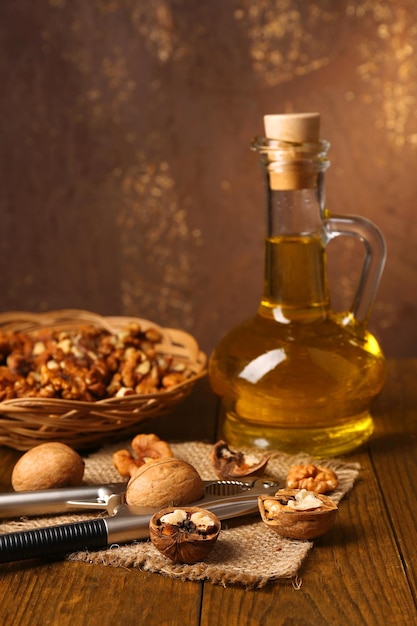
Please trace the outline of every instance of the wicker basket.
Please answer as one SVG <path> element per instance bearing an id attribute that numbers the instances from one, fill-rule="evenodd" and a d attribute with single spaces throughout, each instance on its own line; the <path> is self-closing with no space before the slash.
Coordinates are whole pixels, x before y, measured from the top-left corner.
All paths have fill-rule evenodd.
<path id="1" fill-rule="evenodd" d="M 69 330 L 88 324 L 105 329 L 113 333 L 118 332 L 132 322 L 137 322 L 145 329 L 152 327 L 159 330 L 163 338 L 157 346 L 158 353 L 172 355 L 178 361 L 184 362 L 192 375 L 184 381 L 168 390 L 146 395 L 133 395 L 90 402 L 66 400 L 51 398 L 18 398 L 0 402 L 0 445 L 24 451 L 46 441 L 60 441 L 78 449 L 83 449 L 136 432 L 138 424 L 168 412 L 189 395 L 196 381 L 206 374 L 206 355 L 200 351 L 195 339 L 184 331 L 161 327 L 147 320 L 130 317 L 103 317 L 91 312 L 79 310 L 60 310 L 46 313 L 13 312 L 0 314 L 0 330 L 29 333 L 44 328 L 59 330 Z"/>

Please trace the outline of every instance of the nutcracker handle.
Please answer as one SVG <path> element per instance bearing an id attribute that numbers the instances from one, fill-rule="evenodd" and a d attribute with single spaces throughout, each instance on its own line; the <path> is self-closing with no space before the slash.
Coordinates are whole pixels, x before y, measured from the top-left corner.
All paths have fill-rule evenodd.
<path id="1" fill-rule="evenodd" d="M 4 563 L 40 557 L 56 555 L 60 556 L 79 550 L 103 548 L 107 546 L 108 535 L 106 522 L 101 518 L 82 522 L 65 524 L 0 535 L 0 562 Z"/>
<path id="2" fill-rule="evenodd" d="M 350 312 L 358 323 L 366 324 L 369 318 L 386 260 L 386 245 L 383 235 L 375 224 L 363 217 L 338 215 L 329 217 L 325 221 L 325 228 L 327 235 L 327 242 L 339 236 L 353 236 L 359 239 L 365 248 L 365 257 L 358 287 L 351 307 Z"/>

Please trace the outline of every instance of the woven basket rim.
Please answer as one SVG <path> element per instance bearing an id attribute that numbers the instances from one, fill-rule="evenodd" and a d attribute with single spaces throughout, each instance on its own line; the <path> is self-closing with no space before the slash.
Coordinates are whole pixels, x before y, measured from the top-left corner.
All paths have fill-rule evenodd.
<path id="1" fill-rule="evenodd" d="M 146 329 L 151 327 L 157 329 L 163 338 L 155 347 L 162 354 L 172 354 L 176 360 L 184 362 L 192 373 L 187 379 L 169 389 L 147 394 L 133 394 L 119 398 L 113 397 L 91 402 L 79 400 L 66 400 L 55 398 L 23 397 L 0 401 L 0 444 L 23 450 L 46 440 L 59 440 L 81 448 L 85 442 L 92 443 L 100 442 L 104 434 L 123 433 L 125 428 L 130 428 L 144 421 L 168 412 L 189 395 L 196 382 L 206 375 L 207 356 L 199 347 L 195 337 L 180 329 L 163 327 L 148 319 L 131 316 L 104 316 L 81 309 L 61 309 L 52 311 L 37 313 L 18 311 L 0 313 L 0 332 L 21 331 L 29 334 L 39 329 L 56 328 L 69 329 L 90 324 L 115 333 L 132 323 L 137 323 Z"/>

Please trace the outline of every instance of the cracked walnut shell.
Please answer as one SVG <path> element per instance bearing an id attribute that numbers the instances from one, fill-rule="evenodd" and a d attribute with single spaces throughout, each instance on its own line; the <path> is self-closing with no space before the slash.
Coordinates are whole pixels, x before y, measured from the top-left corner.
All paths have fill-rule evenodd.
<path id="1" fill-rule="evenodd" d="M 199 507 L 181 508 L 170 507 L 158 512 L 151 518 L 149 526 L 150 538 L 155 547 L 165 556 L 175 563 L 183 563 L 190 564 L 202 561 L 210 554 L 220 533 L 221 525 L 219 519 L 212 513 Z"/>
<path id="2" fill-rule="evenodd" d="M 254 476 L 258 476 L 264 473 L 270 456 L 264 455 L 261 459 L 257 456 L 249 454 L 245 454 L 240 451 L 232 451 L 224 440 L 220 440 L 213 446 L 211 454 L 211 461 L 217 475 L 221 479 L 233 479 Z"/>
<path id="3" fill-rule="evenodd" d="M 258 497 L 259 510 L 263 521 L 271 528 L 284 537 L 301 540 L 309 540 L 323 535 L 331 528 L 335 520 L 338 509 L 337 505 L 327 496 L 305 490 L 289 489 L 282 489 L 277 491 L 274 497 L 266 495 Z"/>

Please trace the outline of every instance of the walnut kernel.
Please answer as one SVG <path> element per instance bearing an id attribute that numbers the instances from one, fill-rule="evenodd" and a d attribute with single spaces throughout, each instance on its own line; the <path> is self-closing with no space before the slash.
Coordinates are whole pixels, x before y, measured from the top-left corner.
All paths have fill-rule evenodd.
<path id="1" fill-rule="evenodd" d="M 158 354 L 158 344 L 164 339 L 156 328 L 143 329 L 138 323 L 130 323 L 120 332 L 112 334 L 107 330 L 86 324 L 72 330 L 62 331 L 51 329 L 40 329 L 32 333 L 0 331 L 0 402 L 11 398 L 32 397 L 58 398 L 91 402 L 112 397 L 123 397 L 127 395 L 156 393 L 163 392 L 187 380 L 193 374 L 182 362 L 171 355 Z"/>
<path id="2" fill-rule="evenodd" d="M 120 474 L 125 477 L 133 475 L 137 469 L 146 463 L 159 458 L 169 458 L 174 456 L 168 443 L 162 440 L 156 434 L 140 434 L 135 436 L 131 443 L 133 454 L 126 450 L 122 450 L 116 451 L 113 455 L 113 464 Z"/>
<path id="3" fill-rule="evenodd" d="M 295 465 L 290 468 L 286 480 L 286 486 L 291 489 L 305 489 L 319 493 L 325 493 L 335 490 L 339 483 L 336 473 L 331 469 L 309 463 L 311 464 L 299 465 Z"/>

